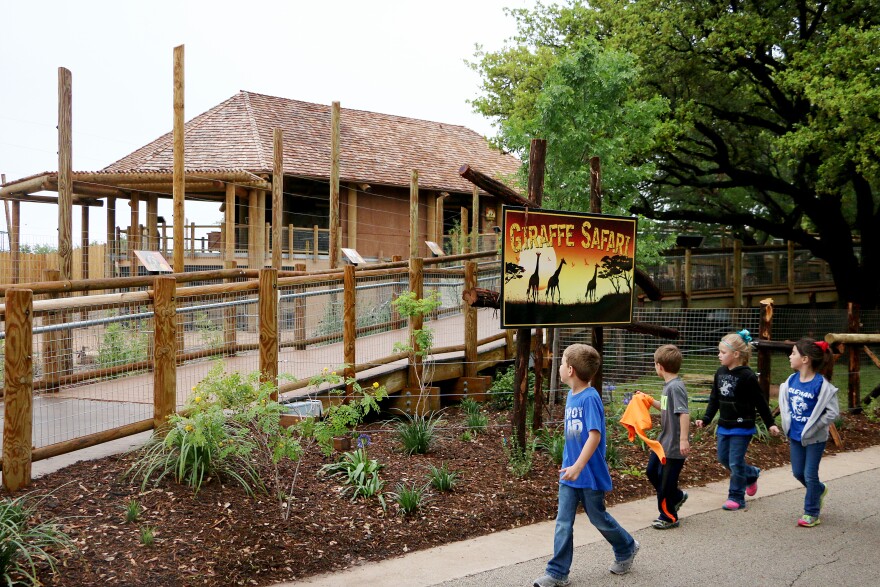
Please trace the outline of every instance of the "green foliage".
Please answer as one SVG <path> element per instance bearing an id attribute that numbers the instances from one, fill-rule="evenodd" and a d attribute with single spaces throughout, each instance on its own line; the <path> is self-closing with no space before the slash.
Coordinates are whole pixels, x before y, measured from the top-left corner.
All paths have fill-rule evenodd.
<path id="1" fill-rule="evenodd" d="M 298 426 L 303 435 L 314 438 L 325 455 L 329 456 L 333 450 L 333 438 L 351 434 L 352 430 L 371 412 L 379 413 L 378 402 L 387 397 L 387 389 L 376 382 L 364 389 L 354 377 L 345 378 L 334 371 L 324 368 L 322 373 L 310 379 L 310 385 L 315 388 L 325 384 L 333 386 L 328 392 L 331 396 L 344 396 L 345 388 L 340 385 L 352 385 L 353 397 L 349 402 L 333 401 L 325 411 L 322 419 L 309 418 Z M 345 370 L 344 365 L 338 369 Z"/>
<path id="2" fill-rule="evenodd" d="M 552 431 L 547 429 L 543 429 L 539 431 L 537 438 L 537 447 L 547 452 L 550 457 L 557 466 L 562 464 L 564 448 L 565 444 L 564 431 L 560 430 Z"/>
<path id="3" fill-rule="evenodd" d="M 469 430 L 464 430 L 459 437 L 459 441 L 460 440 L 464 442 L 471 442 L 475 439 L 475 434 Z"/>
<path id="4" fill-rule="evenodd" d="M 495 378 L 489 392 L 491 396 L 491 402 L 494 408 L 500 410 L 508 410 L 512 408 L 513 404 L 515 369 L 515 365 L 510 365 L 504 373 L 500 371 L 496 372 Z M 531 397 L 533 397 L 534 384 L 535 380 L 534 371 L 528 371 L 528 375 L 527 388 Z"/>
<path id="5" fill-rule="evenodd" d="M 125 328 L 122 323 L 116 322 L 106 326 L 96 361 L 99 367 L 109 367 L 147 360 L 148 335 L 139 329 Z"/>
<path id="6" fill-rule="evenodd" d="M 399 514 L 406 516 L 410 515 L 418 511 L 428 498 L 428 491 L 429 485 L 420 486 L 416 486 L 414 482 L 410 487 L 400 482 L 396 487 L 396 491 L 388 494 L 397 505 Z"/>
<path id="7" fill-rule="evenodd" d="M 443 463 L 439 469 L 433 465 L 429 465 L 429 481 L 431 486 L 439 492 L 451 491 L 457 482 L 458 477 L 458 473 L 449 470 L 447 464 Z"/>
<path id="8" fill-rule="evenodd" d="M 527 441 L 525 447 L 521 448 L 515 436 L 511 436 L 509 440 L 505 437 L 502 438 L 502 446 L 508 461 L 508 468 L 517 478 L 524 478 L 532 470 L 535 445 L 535 441 Z"/>
<path id="9" fill-rule="evenodd" d="M 60 520 L 53 518 L 46 518 L 37 514 L 41 501 L 30 493 L 13 499 L 6 497 L 0 499 L 0 571 L 3 583 L 7 585 L 20 584 L 25 581 L 34 585 L 40 584 L 36 577 L 38 566 L 47 565 L 53 573 L 57 571 L 55 552 L 69 552 L 75 549 L 73 542 L 61 528 Z"/>
<path id="10" fill-rule="evenodd" d="M 154 545 L 155 541 L 155 529 L 150 526 L 142 526 L 139 531 L 139 535 L 141 543 L 148 547 Z"/>
<path id="11" fill-rule="evenodd" d="M 125 510 L 125 519 L 126 523 L 133 523 L 138 521 L 143 511 L 141 504 L 136 500 L 131 500 L 126 503 Z"/>
<path id="12" fill-rule="evenodd" d="M 407 318 L 427 316 L 441 306 L 438 291 L 432 290 L 426 298 L 417 298 L 414 292 L 406 292 L 397 297 L 392 303 L 401 316 Z M 411 352 L 416 356 L 423 358 L 428 356 L 433 345 L 433 330 L 426 328 L 413 330 L 411 344 L 407 345 L 395 342 L 394 350 L 398 352 Z"/>
<path id="13" fill-rule="evenodd" d="M 621 474 L 629 476 L 638 478 L 642 478 L 646 476 L 645 470 L 637 466 L 629 466 L 618 469 Z"/>
<path id="14" fill-rule="evenodd" d="M 470 397 L 466 397 L 461 400 L 460 405 L 461 409 L 467 413 L 467 414 L 478 413 L 481 411 L 481 405 Z"/>
<path id="15" fill-rule="evenodd" d="M 485 430 L 488 424 L 488 416 L 481 412 L 475 412 L 471 413 L 468 413 L 466 419 L 466 426 L 472 431 L 476 432 Z"/>
<path id="16" fill-rule="evenodd" d="M 416 454 L 427 454 L 432 448 L 437 436 L 436 430 L 443 422 L 440 412 L 427 415 L 403 413 L 401 419 L 394 427 L 397 437 L 402 443 L 404 452 L 409 455 Z"/>
<path id="17" fill-rule="evenodd" d="M 196 312 L 193 322 L 194 327 L 198 334 L 201 342 L 204 347 L 211 348 L 217 348 L 222 347 L 224 341 L 222 328 L 212 321 L 207 311 Z"/>
<path id="18" fill-rule="evenodd" d="M 457 218 L 453 220 L 453 225 L 447 232 L 447 239 L 444 240 L 443 245 L 443 249 L 446 254 L 461 254 L 461 221 Z"/>
<path id="19" fill-rule="evenodd" d="M 323 474 L 342 477 L 344 485 L 342 495 L 351 495 L 350 500 L 354 501 L 361 497 L 368 498 L 378 496 L 384 510 L 385 502 L 381 492 L 384 487 L 384 481 L 380 479 L 379 472 L 384 466 L 374 459 L 369 458 L 365 448 L 359 448 L 353 451 L 344 453 L 339 461 L 325 465 L 319 470 Z"/>
<path id="20" fill-rule="evenodd" d="M 174 414 L 169 417 L 167 427 L 160 431 L 140 453 L 139 457 L 128 473 L 142 479 L 142 490 L 151 480 L 158 483 L 169 474 L 177 482 L 190 486 L 197 493 L 206 480 L 220 476 L 234 480 L 249 493 L 266 490 L 266 482 L 261 471 L 269 471 L 273 474 L 269 481 L 280 492 L 279 462 L 283 459 L 297 460 L 301 453 L 301 446 L 290 430 L 280 425 L 280 416 L 285 409 L 271 398 L 276 389 L 271 383 L 259 381 L 258 372 L 243 378 L 239 373 L 224 374 L 222 363 L 218 363 L 195 388 L 183 411 L 186 415 Z"/>

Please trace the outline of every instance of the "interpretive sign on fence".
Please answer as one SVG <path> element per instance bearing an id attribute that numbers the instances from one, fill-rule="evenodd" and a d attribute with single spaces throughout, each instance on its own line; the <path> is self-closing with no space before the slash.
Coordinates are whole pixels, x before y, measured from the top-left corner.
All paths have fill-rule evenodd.
<path id="1" fill-rule="evenodd" d="M 501 327 L 588 325 L 623 324 L 632 322 L 634 287 L 634 266 L 637 227 L 635 218 L 549 210 L 535 211 L 520 207 L 503 206 L 504 237 L 502 247 Z"/>

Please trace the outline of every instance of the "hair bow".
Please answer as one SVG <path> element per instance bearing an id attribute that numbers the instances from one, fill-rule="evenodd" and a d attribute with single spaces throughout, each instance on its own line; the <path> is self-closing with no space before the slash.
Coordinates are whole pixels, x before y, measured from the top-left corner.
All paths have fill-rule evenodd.
<path id="1" fill-rule="evenodd" d="M 827 342 L 823 341 L 816 341 L 814 344 L 820 348 L 823 352 L 828 352 L 829 348 L 829 346 Z"/>
<path id="2" fill-rule="evenodd" d="M 736 333 L 742 338 L 742 340 L 747 344 L 748 344 L 752 342 L 752 336 L 751 336 L 749 331 L 745 329 L 744 329 Z"/>

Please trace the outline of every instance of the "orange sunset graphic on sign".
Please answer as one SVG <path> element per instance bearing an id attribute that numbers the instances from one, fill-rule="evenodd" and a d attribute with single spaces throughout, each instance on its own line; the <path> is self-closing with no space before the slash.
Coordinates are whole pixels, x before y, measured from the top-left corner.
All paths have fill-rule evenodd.
<path id="1" fill-rule="evenodd" d="M 525 209 L 505 206 L 503 210 L 502 279 L 502 327 L 570 325 L 575 324 L 618 324 L 631 322 L 636 234 L 636 220 L 632 218 L 553 211 L 529 211 Z"/>

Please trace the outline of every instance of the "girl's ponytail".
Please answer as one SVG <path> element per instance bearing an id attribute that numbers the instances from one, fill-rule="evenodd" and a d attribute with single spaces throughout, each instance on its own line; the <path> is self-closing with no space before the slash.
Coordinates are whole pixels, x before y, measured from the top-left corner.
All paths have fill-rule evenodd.
<path id="1" fill-rule="evenodd" d="M 801 355 L 810 359 L 811 367 L 814 372 L 822 375 L 825 379 L 830 380 L 832 375 L 833 365 L 833 356 L 829 345 L 824 341 L 817 341 L 811 338 L 802 338 L 796 342 L 794 346 L 796 347 Z"/>

